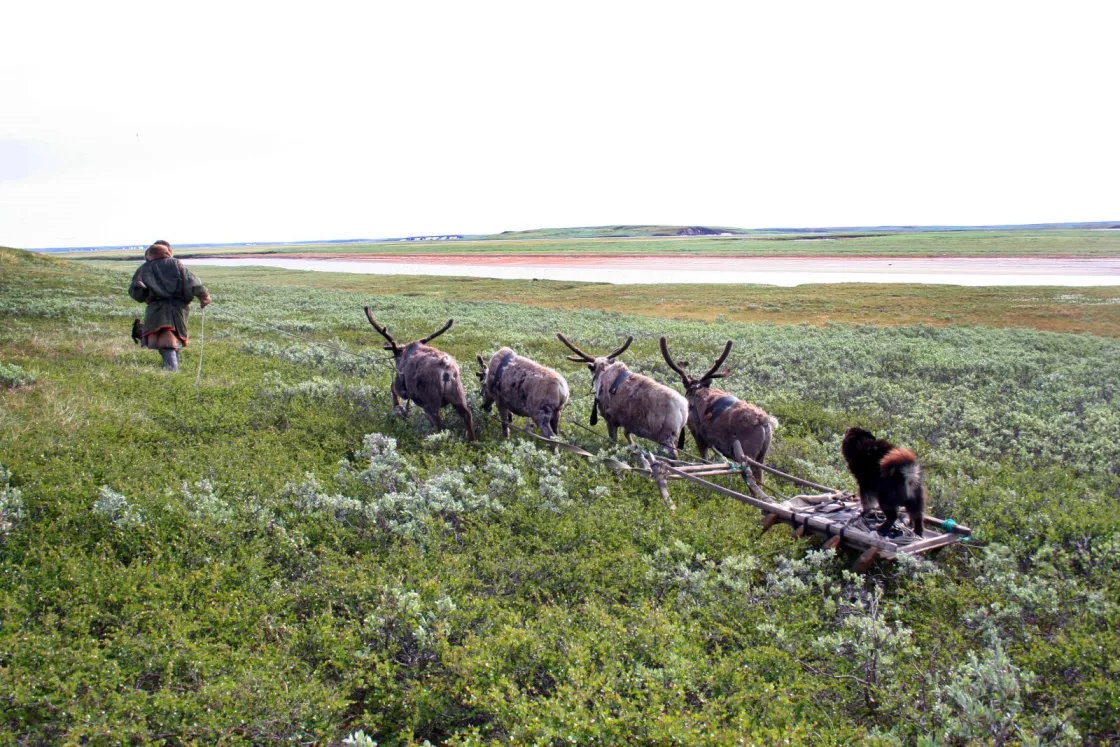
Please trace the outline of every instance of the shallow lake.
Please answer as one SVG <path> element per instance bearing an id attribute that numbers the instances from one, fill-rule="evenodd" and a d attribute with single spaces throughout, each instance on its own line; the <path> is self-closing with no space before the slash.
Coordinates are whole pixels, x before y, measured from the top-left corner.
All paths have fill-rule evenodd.
<path id="1" fill-rule="evenodd" d="M 382 256 L 347 259 L 292 257 L 222 257 L 185 259 L 186 265 L 238 267 L 258 266 L 296 270 L 366 274 L 451 276 L 505 279 L 535 279 L 622 284 L 757 284 L 781 286 L 826 283 L 905 283 L 985 286 L 1120 286 L 1120 258 L 745 258 L 637 256 L 573 256 L 569 257 L 514 255 L 425 255 L 405 258 Z"/>

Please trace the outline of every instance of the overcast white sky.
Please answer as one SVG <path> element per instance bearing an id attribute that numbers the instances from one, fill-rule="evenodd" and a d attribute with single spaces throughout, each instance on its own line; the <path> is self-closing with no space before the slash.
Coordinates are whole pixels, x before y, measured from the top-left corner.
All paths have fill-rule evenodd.
<path id="1" fill-rule="evenodd" d="M 1116 42 L 1120 3 L 851 2 L 333 3 L 127 2 L 6 2 L 0 58 L 0 244 L 30 247 L 127 244 L 377 237 L 628 223 L 698 224 L 744 227 L 907 224 L 977 224 L 1120 219 L 1120 49 Z"/>

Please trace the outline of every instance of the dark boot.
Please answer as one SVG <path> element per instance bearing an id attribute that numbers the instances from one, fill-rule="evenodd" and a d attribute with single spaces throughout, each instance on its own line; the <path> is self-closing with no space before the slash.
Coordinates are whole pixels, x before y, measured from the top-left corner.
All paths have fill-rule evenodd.
<path id="1" fill-rule="evenodd" d="M 177 350 L 171 349 L 165 349 L 160 351 L 164 364 L 164 369 L 171 372 L 176 372 L 179 370 L 178 365 L 178 361 Z"/>

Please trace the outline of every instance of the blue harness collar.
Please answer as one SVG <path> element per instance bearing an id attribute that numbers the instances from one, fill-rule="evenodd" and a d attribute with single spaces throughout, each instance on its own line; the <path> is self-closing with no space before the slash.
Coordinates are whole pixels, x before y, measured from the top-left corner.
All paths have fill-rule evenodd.
<path id="1" fill-rule="evenodd" d="M 727 395 L 714 402 L 706 410 L 704 419 L 710 422 L 713 421 L 734 404 L 740 400 L 732 395 Z"/>
<path id="2" fill-rule="evenodd" d="M 628 369 L 621 372 L 614 380 L 609 389 L 609 394 L 614 395 L 620 386 L 634 374 Z"/>
<path id="3" fill-rule="evenodd" d="M 497 390 L 500 386 L 501 379 L 505 369 L 506 369 L 515 356 L 514 352 L 510 351 L 501 358 L 495 373 L 491 387 L 493 390 Z"/>
<path id="4" fill-rule="evenodd" d="M 423 343 L 415 342 L 408 345 L 398 360 L 398 363 L 402 363 L 410 357 L 419 347 Z"/>

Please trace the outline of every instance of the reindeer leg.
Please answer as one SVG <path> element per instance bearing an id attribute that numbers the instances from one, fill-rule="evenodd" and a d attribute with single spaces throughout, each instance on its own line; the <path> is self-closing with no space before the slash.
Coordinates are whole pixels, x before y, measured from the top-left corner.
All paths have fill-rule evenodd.
<path id="1" fill-rule="evenodd" d="M 403 419 L 407 419 L 407 410 L 402 406 L 396 380 L 395 379 L 391 385 L 391 393 L 393 404 L 393 412 Z M 406 402 L 411 403 L 406 397 Z"/>
<path id="2" fill-rule="evenodd" d="M 695 433 L 692 433 L 697 446 L 700 458 L 705 461 L 707 461 L 710 446 L 707 441 Z"/>
<path id="3" fill-rule="evenodd" d="M 465 424 L 468 440 L 473 442 L 477 440 L 473 425 L 473 418 L 469 408 L 461 404 L 451 404 Z M 507 435 L 508 437 L 508 428 Z"/>
<path id="4" fill-rule="evenodd" d="M 764 437 L 761 447 L 757 450 L 755 460 L 760 464 L 764 463 L 771 444 L 771 436 L 767 433 Z M 763 484 L 764 473 L 761 467 L 752 466 L 752 472 L 754 475 L 756 483 L 760 486 Z"/>
<path id="5" fill-rule="evenodd" d="M 439 409 L 437 408 L 424 407 L 424 411 L 428 416 L 435 431 L 441 431 L 444 427 Z"/>
<path id="6" fill-rule="evenodd" d="M 617 435 L 618 425 L 610 419 L 604 416 L 604 420 L 607 422 L 608 432 L 609 439 L 613 442 L 617 442 Z"/>
<path id="7" fill-rule="evenodd" d="M 732 443 L 732 448 L 735 461 L 742 466 L 746 466 L 746 456 L 740 441 L 736 438 Z M 744 480 L 747 484 L 749 486 L 751 482 L 745 471 L 741 471 L 741 474 Z M 757 470 L 752 465 L 752 476 Z M 756 482 L 759 476 L 755 475 Z"/>
<path id="8" fill-rule="evenodd" d="M 624 436 L 627 441 L 628 445 L 634 445 L 634 441 L 632 435 L 628 429 L 623 429 Z"/>
<path id="9" fill-rule="evenodd" d="M 552 413 L 550 425 L 556 437 L 560 437 L 560 411 L 558 410 Z"/>
<path id="10" fill-rule="evenodd" d="M 503 407 L 499 407 L 499 415 L 502 428 L 503 437 L 506 439 L 510 438 L 510 426 L 511 417 L 509 411 Z"/>
<path id="11" fill-rule="evenodd" d="M 550 439 L 554 438 L 555 434 L 551 427 L 552 413 L 550 408 L 546 406 L 538 410 L 535 422 L 538 428 L 545 437 Z"/>

